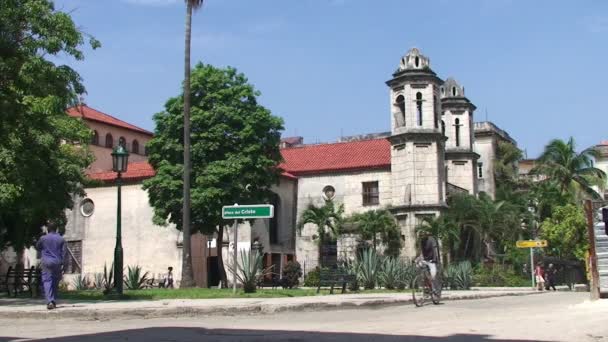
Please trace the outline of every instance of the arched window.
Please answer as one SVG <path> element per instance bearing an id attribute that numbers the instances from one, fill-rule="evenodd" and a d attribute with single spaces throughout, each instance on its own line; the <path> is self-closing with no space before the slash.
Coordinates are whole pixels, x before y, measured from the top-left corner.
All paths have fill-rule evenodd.
<path id="1" fill-rule="evenodd" d="M 111 134 L 107 132 L 105 142 L 105 147 L 109 148 L 113 148 L 113 138 Z"/>
<path id="2" fill-rule="evenodd" d="M 271 203 L 274 207 L 274 216 L 270 219 L 269 226 L 269 240 L 272 245 L 278 243 L 279 237 L 279 225 L 280 207 L 281 203 L 279 195 L 273 193 L 271 199 Z"/>
<path id="3" fill-rule="evenodd" d="M 121 136 L 121 137 L 119 138 L 118 145 L 123 147 L 126 148 L 126 140 L 125 138 Z"/>
<path id="4" fill-rule="evenodd" d="M 136 154 L 139 154 L 139 144 L 137 140 L 133 140 L 132 145 L 132 152 Z"/>
<path id="5" fill-rule="evenodd" d="M 396 99 L 396 101 L 395 105 L 398 107 L 400 115 L 402 119 L 402 124 L 404 127 L 406 123 L 405 114 L 405 100 L 403 95 L 399 95 Z"/>
<path id="6" fill-rule="evenodd" d="M 456 87 L 452 87 L 452 95 L 455 96 L 457 95 Z"/>
<path id="7" fill-rule="evenodd" d="M 416 95 L 417 116 L 418 126 L 422 126 L 423 122 L 422 113 L 422 105 L 423 101 L 422 99 L 422 95 L 419 91 Z"/>
<path id="8" fill-rule="evenodd" d="M 419 63 L 420 61 L 419 57 L 415 57 L 415 66 L 418 67 L 419 67 Z"/>
<path id="9" fill-rule="evenodd" d="M 445 124 L 445 123 L 442 119 L 441 121 L 441 125 L 442 135 L 445 136 L 445 129 L 446 131 Z"/>
<path id="10" fill-rule="evenodd" d="M 459 147 L 460 145 L 460 121 L 457 117 L 455 120 L 455 132 L 456 146 Z"/>
<path id="11" fill-rule="evenodd" d="M 97 131 L 95 129 L 91 138 L 91 144 L 94 145 L 99 145 L 99 136 Z"/>
<path id="12" fill-rule="evenodd" d="M 437 128 L 438 128 L 438 106 L 437 97 L 435 94 L 433 97 L 434 103 L 433 101 L 434 115 L 434 127 Z"/>

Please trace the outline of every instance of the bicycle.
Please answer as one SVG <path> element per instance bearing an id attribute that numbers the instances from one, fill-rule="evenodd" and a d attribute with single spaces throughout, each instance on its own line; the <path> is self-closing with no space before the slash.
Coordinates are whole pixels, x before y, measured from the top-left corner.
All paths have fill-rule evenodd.
<path id="1" fill-rule="evenodd" d="M 435 291 L 432 290 L 432 285 L 433 281 L 430 272 L 429 265 L 425 261 L 418 257 L 415 261 L 416 274 L 412 281 L 411 287 L 414 304 L 418 307 L 422 307 L 429 298 L 436 305 L 440 304 L 441 294 L 441 282 L 439 278 L 439 268 L 435 280 Z"/>

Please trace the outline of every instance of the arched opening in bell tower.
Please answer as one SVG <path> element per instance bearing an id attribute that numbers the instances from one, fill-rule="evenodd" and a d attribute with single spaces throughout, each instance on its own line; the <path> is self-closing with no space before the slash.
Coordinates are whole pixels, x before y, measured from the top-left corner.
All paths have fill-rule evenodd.
<path id="1" fill-rule="evenodd" d="M 399 111 L 399 115 L 401 116 L 403 126 L 407 125 L 406 124 L 405 111 L 405 100 L 403 95 L 399 95 L 396 99 L 395 104 L 397 107 Z"/>
<path id="2" fill-rule="evenodd" d="M 460 145 L 460 121 L 457 117 L 455 120 L 455 136 L 456 146 L 459 147 Z"/>
<path id="3" fill-rule="evenodd" d="M 417 92 L 416 97 L 417 116 L 417 120 L 418 126 L 422 126 L 423 125 L 422 108 L 423 101 L 422 98 L 422 94 L 419 92 Z"/>

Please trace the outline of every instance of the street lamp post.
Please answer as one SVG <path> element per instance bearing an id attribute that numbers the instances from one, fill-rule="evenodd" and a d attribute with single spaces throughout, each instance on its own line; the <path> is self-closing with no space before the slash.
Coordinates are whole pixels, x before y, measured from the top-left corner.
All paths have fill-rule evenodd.
<path id="1" fill-rule="evenodd" d="M 127 171 L 128 160 L 129 154 L 123 145 L 119 145 L 112 151 L 113 171 L 118 173 L 116 181 L 117 185 L 117 225 L 116 242 L 114 254 L 114 280 L 117 293 L 121 295 L 123 294 L 123 254 L 121 234 L 121 195 L 122 173 Z"/>

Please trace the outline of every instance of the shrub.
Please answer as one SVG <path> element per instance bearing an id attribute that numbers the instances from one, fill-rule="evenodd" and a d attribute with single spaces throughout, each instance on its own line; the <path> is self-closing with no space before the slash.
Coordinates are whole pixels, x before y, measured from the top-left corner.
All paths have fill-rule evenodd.
<path id="1" fill-rule="evenodd" d="M 113 271 L 114 267 L 114 263 L 112 261 L 109 272 L 106 266 L 106 264 L 104 264 L 103 280 L 103 288 L 104 286 L 103 294 L 106 295 L 110 293 L 114 286 L 113 276 L 114 272 Z"/>
<path id="2" fill-rule="evenodd" d="M 473 270 L 470 262 L 466 261 L 455 264 L 452 264 L 447 267 L 443 273 L 444 285 L 449 286 L 450 289 L 457 289 L 466 290 L 470 288 L 472 284 L 473 280 Z"/>
<path id="3" fill-rule="evenodd" d="M 386 257 L 382 262 L 382 266 L 379 275 L 379 279 L 381 284 L 387 289 L 391 290 L 397 288 L 402 278 L 401 272 L 404 270 L 399 266 L 399 262 L 397 259 L 390 257 Z"/>
<path id="4" fill-rule="evenodd" d="M 306 276 L 304 280 L 304 286 L 309 287 L 318 287 L 320 282 L 320 271 L 319 267 L 316 267 L 316 268 L 306 274 Z"/>
<path id="5" fill-rule="evenodd" d="M 400 278 L 397 284 L 397 289 L 402 290 L 410 286 L 416 274 L 416 270 L 414 266 L 410 261 L 401 260 L 397 263 L 401 270 L 400 273 Z"/>
<path id="6" fill-rule="evenodd" d="M 283 271 L 284 286 L 290 289 L 299 286 L 299 280 L 302 275 L 302 269 L 300 264 L 296 261 L 290 261 L 284 266 Z"/>
<path id="7" fill-rule="evenodd" d="M 349 276 L 353 276 L 353 281 L 348 284 L 348 289 L 355 292 L 360 290 L 359 276 L 360 266 L 357 260 L 347 260 L 341 264 L 340 271 Z"/>
<path id="8" fill-rule="evenodd" d="M 475 270 L 473 277 L 473 283 L 477 286 L 513 287 L 528 286 L 530 285 L 530 280 L 518 274 L 511 267 L 498 265 L 488 266 L 479 265 Z"/>
<path id="9" fill-rule="evenodd" d="M 242 285 L 245 293 L 255 293 L 257 285 L 258 278 L 270 274 L 272 266 L 264 269 L 263 266 L 263 258 L 262 253 L 242 250 L 240 254 L 241 258 L 237 265 L 236 275 L 237 279 Z M 234 271 L 233 265 L 229 265 L 228 268 L 230 272 Z"/>
<path id="10" fill-rule="evenodd" d="M 77 277 L 73 279 L 72 286 L 73 284 L 74 289 L 78 291 L 85 290 L 88 288 L 89 284 L 88 285 L 89 282 L 86 276 L 82 276 L 78 275 Z"/>
<path id="11" fill-rule="evenodd" d="M 149 272 L 145 272 L 142 276 L 142 268 L 139 266 L 132 267 L 128 265 L 128 271 L 124 278 L 125 285 L 127 289 L 134 290 L 142 289 L 145 283 L 149 279 L 147 278 Z"/>
<path id="12" fill-rule="evenodd" d="M 361 253 L 359 261 L 359 277 L 361 282 L 365 289 L 373 289 L 376 287 L 381 268 L 381 261 L 377 254 L 372 250 L 366 250 Z"/>
<path id="13" fill-rule="evenodd" d="M 93 286 L 95 289 L 100 290 L 104 288 L 104 274 L 102 273 L 95 273 L 94 275 L 94 279 Z"/>

